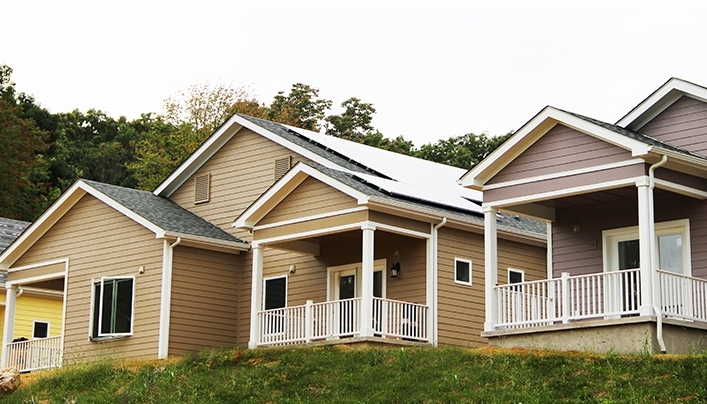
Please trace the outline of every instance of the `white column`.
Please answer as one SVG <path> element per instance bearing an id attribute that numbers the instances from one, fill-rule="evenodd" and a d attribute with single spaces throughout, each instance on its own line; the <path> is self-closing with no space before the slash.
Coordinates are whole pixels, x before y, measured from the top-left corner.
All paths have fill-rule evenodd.
<path id="1" fill-rule="evenodd" d="M 651 239 L 653 235 L 651 232 L 651 212 L 652 210 L 649 185 L 646 177 L 646 181 L 637 181 L 636 185 L 638 189 L 638 212 L 639 234 L 640 279 L 640 287 L 642 303 L 639 309 L 640 315 L 651 315 L 652 311 L 652 262 Z"/>
<path id="2" fill-rule="evenodd" d="M 484 234 L 485 275 L 485 306 L 486 320 L 484 326 L 484 331 L 493 331 L 498 321 L 498 303 L 494 287 L 496 286 L 498 273 L 497 265 L 497 208 L 484 206 L 485 229 Z"/>
<path id="3" fill-rule="evenodd" d="M 249 345 L 250 350 L 257 347 L 260 330 L 258 318 L 258 313 L 261 309 L 262 304 L 263 282 L 263 251 L 262 247 L 256 244 L 253 244 L 251 250 L 253 255 L 252 262 L 251 300 L 250 336 Z"/>
<path id="4" fill-rule="evenodd" d="M 437 231 L 434 225 L 431 223 L 431 237 L 427 239 L 426 282 L 426 305 L 428 306 L 427 331 L 426 335 L 428 336 L 430 342 L 436 346 L 437 340 L 435 333 L 437 306 L 435 301 L 436 289 L 436 281 L 435 254 L 437 239 L 436 235 Z"/>
<path id="5" fill-rule="evenodd" d="M 374 262 L 374 238 L 375 226 L 365 224 L 362 228 L 363 237 L 362 248 L 362 275 L 361 282 L 362 286 L 361 295 L 361 312 L 360 314 L 361 336 L 364 337 L 374 336 L 374 331 L 372 326 L 373 312 L 373 284 Z M 388 275 L 384 272 L 383 276 Z"/>
<path id="6" fill-rule="evenodd" d="M 6 285 L 5 315 L 3 335 L 2 358 L 0 365 L 3 368 L 7 367 L 8 361 L 8 355 L 9 357 L 7 346 L 12 342 L 14 333 L 15 312 L 17 293 L 17 286 L 13 285 Z"/>

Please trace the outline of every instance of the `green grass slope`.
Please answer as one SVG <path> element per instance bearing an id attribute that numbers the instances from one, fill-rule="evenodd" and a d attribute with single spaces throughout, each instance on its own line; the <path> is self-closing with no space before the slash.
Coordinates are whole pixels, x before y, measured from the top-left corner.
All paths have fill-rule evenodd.
<path id="1" fill-rule="evenodd" d="M 233 350 L 207 351 L 191 357 L 163 362 L 154 361 L 142 363 L 115 361 L 73 366 L 59 371 L 31 375 L 32 381 L 0 401 L 4 403 L 313 403 L 551 403 L 557 402 L 653 403 L 707 402 L 707 355 L 673 356 L 637 355 L 633 356 L 511 350 L 446 348 L 402 348 L 360 349 L 327 347 L 304 349 Z"/>

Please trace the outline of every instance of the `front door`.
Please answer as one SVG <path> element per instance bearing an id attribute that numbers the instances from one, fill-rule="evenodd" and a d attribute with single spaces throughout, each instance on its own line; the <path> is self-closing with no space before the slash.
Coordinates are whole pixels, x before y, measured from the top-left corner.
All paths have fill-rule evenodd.
<path id="1" fill-rule="evenodd" d="M 338 308 L 339 316 L 339 335 L 351 335 L 355 330 L 355 324 L 357 315 L 356 308 L 356 302 L 352 299 L 356 297 L 356 273 L 349 271 L 342 271 L 337 274 L 337 281 L 338 285 L 337 292 L 337 300 L 339 300 Z"/>
<path id="2" fill-rule="evenodd" d="M 329 278 L 329 301 L 339 301 L 335 306 L 335 318 L 339 319 L 339 324 L 335 329 L 339 335 L 351 335 L 358 331 L 358 309 L 360 302 L 352 299 L 361 296 L 361 264 L 357 263 L 328 268 Z M 377 260 L 374 262 L 373 291 L 374 298 L 385 298 L 385 278 L 386 260 Z M 382 329 L 383 313 L 380 301 L 376 300 L 373 304 L 373 325 L 376 332 Z"/>

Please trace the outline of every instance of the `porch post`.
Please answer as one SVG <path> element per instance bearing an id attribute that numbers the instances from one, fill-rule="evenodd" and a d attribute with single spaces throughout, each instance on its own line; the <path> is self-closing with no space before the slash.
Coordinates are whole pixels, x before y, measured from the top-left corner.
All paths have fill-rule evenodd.
<path id="1" fill-rule="evenodd" d="M 490 206 L 483 206 L 485 222 L 484 227 L 484 237 L 485 273 L 485 313 L 486 317 L 484 327 L 484 331 L 493 331 L 498 321 L 498 302 L 494 288 L 497 283 L 497 277 L 498 273 L 497 266 L 497 217 L 498 209 Z"/>
<path id="2" fill-rule="evenodd" d="M 652 280 L 653 264 L 651 247 L 652 243 L 651 224 L 652 211 L 653 207 L 651 203 L 649 183 L 647 177 L 642 181 L 637 181 L 636 185 L 638 189 L 638 207 L 639 239 L 640 275 L 640 286 L 641 304 L 639 308 L 639 313 L 643 316 L 651 315 L 652 311 Z"/>
<path id="3" fill-rule="evenodd" d="M 360 333 L 360 337 L 370 337 L 374 335 L 372 324 L 373 316 L 373 284 L 374 262 L 374 236 L 375 226 L 368 224 L 362 226 L 363 237 L 362 244 L 362 279 L 360 323 L 361 328 Z"/>
<path id="4" fill-rule="evenodd" d="M 5 314 L 3 335 L 2 356 L 0 367 L 5 368 L 8 364 L 9 355 L 8 350 L 8 344 L 12 343 L 14 332 L 15 313 L 17 293 L 17 286 L 13 285 L 6 285 L 6 291 Z"/>
<path id="5" fill-rule="evenodd" d="M 258 318 L 258 312 L 260 311 L 262 303 L 263 281 L 263 250 L 260 245 L 253 243 L 251 249 L 253 254 L 252 263 L 251 301 L 250 335 L 248 347 L 252 349 L 257 347 L 260 330 Z"/>

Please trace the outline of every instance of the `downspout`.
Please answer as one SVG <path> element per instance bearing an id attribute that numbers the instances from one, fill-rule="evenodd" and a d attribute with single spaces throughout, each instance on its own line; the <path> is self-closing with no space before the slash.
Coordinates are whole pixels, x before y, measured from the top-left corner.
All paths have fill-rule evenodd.
<path id="1" fill-rule="evenodd" d="M 662 305 L 660 301 L 656 302 L 657 298 L 659 301 L 660 291 L 657 276 L 657 266 L 655 239 L 655 230 L 654 207 L 653 192 L 655 184 L 654 181 L 654 173 L 656 169 L 661 167 L 666 164 L 668 157 L 664 154 L 660 161 L 650 166 L 649 171 L 649 191 L 650 217 L 649 226 L 651 259 L 652 263 L 651 268 L 651 279 L 653 287 L 653 309 L 657 317 L 656 332 L 656 337 L 660 346 L 661 353 L 666 353 L 666 346 L 663 338 L 662 321 L 662 313 L 658 306 Z"/>
<path id="2" fill-rule="evenodd" d="M 161 300 L 160 311 L 160 322 L 158 342 L 158 359 L 166 359 L 168 356 L 170 317 L 171 295 L 173 264 L 173 249 L 181 243 L 181 237 L 177 237 L 176 241 L 170 245 L 166 239 L 164 242 L 162 275 Z"/>
<path id="3" fill-rule="evenodd" d="M 432 246 L 433 250 L 431 278 L 432 290 L 432 306 L 430 309 L 432 312 L 432 334 L 430 339 L 434 346 L 437 346 L 438 340 L 438 230 L 447 224 L 447 217 L 443 217 L 441 222 L 433 227 L 432 232 Z"/>

